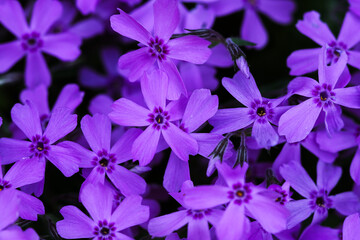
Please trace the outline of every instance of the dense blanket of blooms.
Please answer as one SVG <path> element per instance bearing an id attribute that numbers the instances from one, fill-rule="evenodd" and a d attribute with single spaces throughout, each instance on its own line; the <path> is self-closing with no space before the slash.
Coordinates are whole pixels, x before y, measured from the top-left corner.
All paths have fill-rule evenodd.
<path id="1" fill-rule="evenodd" d="M 360 105 L 360 0 L 326 0 L 319 11 L 317 1 L 275 0 L 39 0 L 28 1 L 0 0 L 0 142 L 0 240 L 77 239 L 116 240 L 120 239 L 213 240 L 319 240 L 360 240 Z M 340 31 L 336 38 L 333 33 L 334 29 Z"/>

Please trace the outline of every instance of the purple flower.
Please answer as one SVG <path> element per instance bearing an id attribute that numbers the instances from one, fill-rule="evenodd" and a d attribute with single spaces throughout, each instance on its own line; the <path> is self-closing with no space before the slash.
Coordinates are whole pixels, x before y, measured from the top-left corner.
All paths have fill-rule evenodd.
<path id="1" fill-rule="evenodd" d="M 81 121 L 81 128 L 86 139 L 89 144 L 92 151 L 86 149 L 77 143 L 71 142 L 64 142 L 63 145 L 73 149 L 76 154 L 80 159 L 79 167 L 84 168 L 91 169 L 91 173 L 86 179 L 85 184 L 90 183 L 95 184 L 99 183 L 104 184 L 106 175 L 116 187 L 126 196 L 133 194 L 141 194 L 145 192 L 146 182 L 138 175 L 119 165 L 120 164 L 132 158 L 131 153 L 131 147 L 134 141 L 140 134 L 142 130 L 136 129 L 131 129 L 124 133 L 120 139 L 110 148 L 111 136 L 111 120 L 105 115 L 96 114 L 92 117 L 86 114 Z"/>
<path id="2" fill-rule="evenodd" d="M 342 240 L 347 239 L 342 237 L 341 238 L 342 234 L 340 229 L 333 229 L 329 227 L 325 227 L 320 225 L 314 224 L 315 225 L 310 225 L 304 230 L 299 239 L 300 240 L 315 240 L 322 239 L 333 240 L 337 240 L 341 239 Z"/>
<path id="3" fill-rule="evenodd" d="M 180 159 L 187 161 L 189 157 L 189 154 L 194 155 L 198 153 L 198 145 L 195 139 L 172 122 L 181 119 L 182 115 L 178 102 L 174 101 L 165 106 L 168 86 L 166 74 L 160 70 L 155 70 L 149 74 L 144 74 L 141 81 L 141 87 L 146 104 L 148 109 L 142 107 L 127 99 L 122 98 L 114 102 L 112 107 L 113 111 L 109 115 L 110 119 L 117 124 L 124 126 L 148 126 L 145 130 L 135 141 L 132 147 L 132 151 L 134 160 L 139 160 L 140 166 L 145 166 L 150 162 L 155 154 L 161 134 L 169 146 Z M 198 122 L 193 123 L 198 125 Z"/>
<path id="4" fill-rule="evenodd" d="M 167 236 L 176 230 L 188 224 L 188 231 L 187 240 L 197 240 L 199 239 L 210 240 L 210 232 L 208 226 L 210 222 L 214 227 L 218 223 L 221 218 L 223 211 L 219 209 L 214 208 L 206 209 L 192 209 L 187 206 L 183 203 L 184 194 L 187 190 L 193 188 L 193 185 L 191 181 L 187 181 L 183 184 L 181 192 L 171 193 L 170 194 L 175 200 L 179 202 L 182 206 L 181 210 L 162 216 L 154 218 L 149 221 L 148 230 L 150 234 L 154 237 L 163 237 Z"/>
<path id="5" fill-rule="evenodd" d="M 360 218 L 359 213 L 354 213 L 346 218 L 344 221 L 343 226 L 343 240 L 357 240 L 360 234 L 360 227 L 359 229 L 360 223 Z"/>
<path id="6" fill-rule="evenodd" d="M 330 135 L 339 130 L 344 126 L 343 120 L 341 118 L 341 109 L 339 105 L 351 108 L 360 108 L 360 89 L 358 86 L 345 88 L 337 86 L 339 78 L 342 73 L 347 61 L 347 54 L 343 51 L 336 64 L 326 65 L 326 54 L 319 54 L 319 82 L 307 77 L 297 77 L 288 84 L 288 89 L 291 94 L 297 94 L 310 98 L 298 105 L 291 108 L 280 117 L 278 130 L 280 135 L 284 135 L 289 143 L 297 142 L 303 140 L 310 132 L 313 128 L 321 112 L 325 111 L 325 126 L 327 131 Z M 323 47 L 322 51 L 325 52 L 327 48 Z"/>
<path id="7" fill-rule="evenodd" d="M 121 35 L 135 40 L 141 43 L 141 48 L 126 54 L 120 57 L 118 64 L 120 70 L 126 72 L 130 81 L 135 81 L 138 79 L 157 62 L 158 67 L 167 73 L 169 81 L 167 96 L 168 99 L 173 100 L 178 99 L 181 94 L 187 95 L 186 89 L 179 73 L 175 65 L 171 59 L 182 60 L 197 64 L 201 64 L 205 62 L 211 54 L 211 50 L 208 48 L 209 42 L 196 36 L 187 36 L 169 40 L 179 22 L 179 12 L 176 0 L 157 0 L 154 4 L 154 35 L 152 35 L 142 26 L 131 17 L 121 10 L 119 15 L 113 15 L 110 19 L 112 28 Z"/>
<path id="8" fill-rule="evenodd" d="M 291 0 L 225 0 L 221 0 L 208 5 L 210 9 L 211 7 L 217 16 L 224 16 L 243 9 L 245 10 L 244 17 L 243 21 L 241 25 L 241 31 L 240 36 L 244 39 L 257 44 L 255 48 L 259 49 L 264 48 L 268 41 L 268 35 L 264 26 L 258 14 L 258 12 L 262 13 L 269 17 L 272 20 L 280 24 L 289 24 L 292 19 L 292 14 L 295 9 L 295 3 Z"/>
<path id="9" fill-rule="evenodd" d="M 327 217 L 329 207 L 330 208 L 334 208 L 343 215 L 348 215 L 353 213 L 358 210 L 360 201 L 357 196 L 352 192 L 345 192 L 332 196 L 328 195 L 338 182 L 342 173 L 342 168 L 318 161 L 317 168 L 317 186 L 312 180 L 303 167 L 298 162 L 291 162 L 280 167 L 280 172 L 284 179 L 290 183 L 291 187 L 297 191 L 301 195 L 307 199 L 296 200 L 289 202 L 286 206 L 290 212 L 290 216 L 288 220 L 288 228 L 291 228 L 307 218 L 314 212 L 313 223 L 319 223 Z"/>
<path id="10" fill-rule="evenodd" d="M 12 109 L 11 114 L 13 122 L 19 127 L 30 141 L 5 138 L 0 138 L 0 155 L 3 164 L 8 164 L 25 158 L 36 159 L 45 162 L 46 158 L 57 167 L 65 176 L 69 177 L 78 171 L 79 159 L 74 155 L 72 151 L 62 146 L 61 143 L 55 144 L 59 139 L 65 136 L 75 128 L 77 124 L 77 116 L 71 113 L 70 109 L 64 108 L 57 108 L 53 110 L 47 126 L 45 130 L 42 130 L 38 111 L 29 101 L 26 105 L 16 104 Z M 42 188 L 36 195 L 39 196 L 42 192 Z M 43 173 L 45 170 L 45 163 L 42 168 Z"/>
<path id="11" fill-rule="evenodd" d="M 287 209 L 268 196 L 274 196 L 276 193 L 258 186 L 245 182 L 245 175 L 248 167 L 247 163 L 242 167 L 239 166 L 233 169 L 225 164 L 216 163 L 219 174 L 225 179 L 226 186 L 215 185 L 211 186 L 200 186 L 189 189 L 185 192 L 184 203 L 193 209 L 202 209 L 211 208 L 223 204 L 228 204 L 222 218 L 216 227 L 216 231 L 218 238 L 223 239 L 235 240 L 250 230 L 249 221 L 245 216 L 245 214 L 258 221 L 267 232 L 276 233 L 286 229 L 286 219 L 288 215 Z"/>
<path id="12" fill-rule="evenodd" d="M 3 177 L 2 170 L 0 173 L 0 191 L 5 192 L 14 189 L 20 201 L 19 206 L 19 214 L 21 218 L 29 220 L 36 221 L 38 214 L 45 214 L 44 204 L 38 199 L 30 195 L 16 189 L 21 187 L 41 181 L 44 177 L 45 162 L 40 160 L 36 158 L 30 158 L 28 159 L 23 159 L 15 163 Z"/>
<path id="13" fill-rule="evenodd" d="M 355 0 L 348 0 L 350 4 L 350 9 L 349 7 L 350 11 L 351 11 L 356 14 L 360 17 L 360 5 L 359 1 Z"/>
<path id="14" fill-rule="evenodd" d="M 4 44 L 0 44 L 0 50 L 2 53 L 0 59 L 0 73 L 6 72 L 26 54 L 25 82 L 27 87 L 34 87 L 40 84 L 50 85 L 51 78 L 50 73 L 43 56 L 41 52 L 44 52 L 65 61 L 71 61 L 77 58 L 80 54 L 79 46 L 81 43 L 81 39 L 73 33 L 68 32 L 57 34 L 53 34 L 47 33 L 52 24 L 61 16 L 62 7 L 59 1 L 49 0 L 40 0 L 36 1 L 33 12 L 30 26 L 27 25 L 23 11 L 19 2 L 12 0 L 5 0 L 1 3 L 0 14 L 0 22 L 17 37 L 17 40 Z"/>
<path id="15" fill-rule="evenodd" d="M 223 78 L 222 83 L 229 93 L 237 99 L 241 103 L 247 107 L 244 108 L 220 109 L 208 122 L 214 126 L 213 133 L 226 133 L 238 130 L 247 127 L 252 124 L 252 135 L 261 147 L 268 148 L 278 143 L 278 135 L 274 128 L 271 124 L 278 125 L 278 120 L 281 114 L 289 108 L 286 106 L 278 106 L 284 100 L 282 99 L 269 100 L 262 97 L 257 87 L 254 79 L 252 75 L 248 78 L 239 70 L 234 76 L 233 79 L 227 78 Z"/>
<path id="16" fill-rule="evenodd" d="M 57 231 L 62 238 L 70 239 L 85 238 L 95 238 L 98 240 L 131 239 L 131 238 L 119 232 L 128 228 L 142 223 L 148 220 L 149 216 L 149 207 L 141 205 L 142 197 L 134 195 L 126 197 L 113 212 L 112 209 L 114 198 L 113 194 L 110 188 L 101 184 L 87 184 L 81 189 L 80 196 L 82 203 L 92 218 L 90 218 L 74 206 L 65 206 L 60 211 L 64 218 L 64 220 L 58 221 L 56 224 Z"/>
<path id="17" fill-rule="evenodd" d="M 299 21 L 296 26 L 300 32 L 310 38 L 322 47 L 326 45 L 326 52 L 322 53 L 321 48 L 308 49 L 295 51 L 288 57 L 287 62 L 288 67 L 291 68 L 290 75 L 300 75 L 315 71 L 319 66 L 318 60 L 320 54 L 324 54 L 326 58 L 326 64 L 333 64 L 337 62 L 344 51 L 348 56 L 347 63 L 357 68 L 360 68 L 360 52 L 349 50 L 353 47 L 360 41 L 360 34 L 353 30 L 360 28 L 360 19 L 351 13 L 349 12 L 346 14 L 338 39 L 335 38 L 326 24 L 321 21 L 319 13 L 315 11 L 304 13 L 304 20 Z M 339 88 L 344 86 L 350 81 L 350 74 L 348 68 L 346 67 L 341 80 L 338 84 Z"/>

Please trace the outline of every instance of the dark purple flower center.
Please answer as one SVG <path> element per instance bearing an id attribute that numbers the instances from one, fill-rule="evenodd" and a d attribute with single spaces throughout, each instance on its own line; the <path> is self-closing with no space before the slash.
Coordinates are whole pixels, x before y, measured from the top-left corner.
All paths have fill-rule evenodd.
<path id="1" fill-rule="evenodd" d="M 49 139 L 45 136 L 36 135 L 32 137 L 32 142 L 30 145 L 30 152 L 34 154 L 32 155 L 39 158 L 45 155 L 47 156 L 50 149 Z"/>
<path id="2" fill-rule="evenodd" d="M 105 172 L 105 171 L 108 173 L 112 173 L 115 169 L 116 159 L 115 154 L 112 154 L 108 153 L 104 148 L 97 153 L 97 157 L 96 155 L 91 162 L 91 164 L 95 167 L 97 167 L 97 172 L 98 170 L 101 174 Z"/>
<path id="3" fill-rule="evenodd" d="M 316 191 L 310 193 L 310 200 L 311 198 L 310 206 L 312 209 L 317 211 L 322 214 L 324 214 L 327 210 L 328 209 L 332 207 L 332 201 L 328 196 L 328 194 L 326 190 L 322 189 L 317 192 L 314 192 Z"/>
<path id="4" fill-rule="evenodd" d="M 234 201 L 235 204 L 240 205 L 243 203 L 247 203 L 252 199 L 251 192 L 252 192 L 249 184 L 245 184 L 237 183 L 232 186 L 233 190 L 229 191 L 228 192 L 228 198 Z"/>
<path id="5" fill-rule="evenodd" d="M 0 191 L 4 191 L 2 190 L 7 189 L 11 187 L 11 185 L 8 181 L 0 179 Z"/>
<path id="6" fill-rule="evenodd" d="M 96 239 L 101 240 L 115 240 L 116 238 L 115 234 L 116 230 L 115 223 L 108 223 L 107 219 L 102 221 L 99 221 L 97 226 L 94 227 L 94 231 L 93 234 L 99 238 Z"/>
<path id="7" fill-rule="evenodd" d="M 156 35 L 155 39 L 153 38 L 151 38 L 149 44 L 148 42 L 149 48 L 149 53 L 150 53 L 152 57 L 157 57 L 160 61 L 165 60 L 166 60 L 166 55 L 169 53 L 168 46 L 165 44 L 163 39 L 159 39 Z"/>
<path id="8" fill-rule="evenodd" d="M 318 107 L 328 107 L 334 101 L 336 93 L 332 91 L 332 86 L 329 84 L 328 84 L 325 83 L 320 86 L 318 84 L 311 92 L 314 98 L 314 103 L 316 103 Z"/>
<path id="9" fill-rule="evenodd" d="M 281 186 L 275 184 L 271 184 L 273 185 L 270 185 L 268 189 L 269 189 L 275 192 L 280 194 L 280 196 L 278 196 L 275 200 L 275 202 L 277 202 L 281 204 L 282 205 L 283 205 L 287 202 L 289 201 L 288 198 L 289 194 L 284 190 L 281 187 Z"/>
<path id="10" fill-rule="evenodd" d="M 206 209 L 194 210 L 190 209 L 186 211 L 188 216 L 193 216 L 191 217 L 195 220 L 199 220 L 202 219 L 206 216 L 212 215 L 211 214 L 212 210 L 210 209 Z"/>
<path id="11" fill-rule="evenodd" d="M 267 121 L 272 119 L 274 114 L 274 109 L 273 111 L 272 104 L 267 100 L 260 100 L 256 99 L 255 101 L 251 103 L 251 107 L 249 110 L 248 114 L 249 114 L 251 119 L 256 120 L 260 123 L 264 123 Z"/>
<path id="12" fill-rule="evenodd" d="M 43 47 L 43 41 L 40 37 L 40 35 L 38 32 L 32 31 L 34 32 L 23 34 L 21 39 L 22 41 L 21 45 L 22 47 L 25 51 L 35 52 L 39 50 L 39 49 Z"/>
<path id="13" fill-rule="evenodd" d="M 253 8 L 257 8 L 258 4 L 259 1 L 257 0 L 243 0 L 243 1 L 246 7 L 247 6 Z"/>
<path id="14" fill-rule="evenodd" d="M 151 113 L 147 116 L 150 117 L 146 120 L 152 124 L 152 127 L 158 130 L 162 129 L 166 130 L 169 126 L 169 121 L 170 117 L 167 111 L 165 111 L 160 107 L 155 107 L 153 113 Z"/>
<path id="15" fill-rule="evenodd" d="M 333 64 L 337 62 L 342 52 L 345 51 L 348 55 L 347 48 L 346 44 L 342 42 L 337 42 L 333 41 L 328 44 L 329 46 L 326 53 L 327 55 L 327 61 L 329 65 Z"/>

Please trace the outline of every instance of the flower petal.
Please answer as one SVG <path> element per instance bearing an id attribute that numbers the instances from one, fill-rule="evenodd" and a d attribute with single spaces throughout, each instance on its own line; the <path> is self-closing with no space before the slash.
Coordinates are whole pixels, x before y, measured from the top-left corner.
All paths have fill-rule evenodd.
<path id="1" fill-rule="evenodd" d="M 44 84 L 45 86 L 49 86 L 51 81 L 51 75 L 44 58 L 41 52 L 37 51 L 39 52 L 28 53 L 26 58 L 25 77 L 25 82 L 27 87 L 32 88 L 33 88 L 41 84 Z"/>
<path id="2" fill-rule="evenodd" d="M 111 220 L 115 222 L 115 227 L 119 230 L 125 229 L 146 222 L 149 218 L 149 207 L 147 206 L 141 205 L 142 199 L 140 196 L 129 196 L 125 198 L 115 210 L 112 215 Z"/>
<path id="3" fill-rule="evenodd" d="M 287 59 L 287 65 L 290 69 L 290 75 L 301 75 L 312 72 L 318 69 L 318 58 L 321 52 L 321 48 L 315 48 L 313 49 L 305 49 L 297 50 L 291 53 L 289 57 Z"/>
<path id="4" fill-rule="evenodd" d="M 244 19 L 241 26 L 241 38 L 248 41 L 252 42 L 256 44 L 255 48 L 260 49 L 264 47 L 268 41 L 268 35 L 264 26 L 261 20 L 256 11 L 252 8 L 246 8 L 245 11 Z"/>
<path id="5" fill-rule="evenodd" d="M 19 140 L 15 139 L 7 138 L 1 138 L 0 141 L 0 153 L 1 165 L 5 165 L 13 162 L 21 160 L 27 157 L 29 157 L 33 154 L 30 151 L 30 144 L 32 144 L 28 141 Z"/>
<path id="6" fill-rule="evenodd" d="M 321 85 L 318 82 L 311 78 L 307 77 L 295 77 L 288 85 L 288 92 L 291 94 L 296 94 L 308 97 L 313 97 L 312 90 L 316 87 Z"/>
<path id="7" fill-rule="evenodd" d="M 76 156 L 74 156 L 74 153 L 69 149 L 60 146 L 54 145 L 52 145 L 49 151 L 49 155 L 45 157 L 60 170 L 64 175 L 64 176 L 69 177 L 79 171 L 79 167 L 80 159 Z"/>
<path id="8" fill-rule="evenodd" d="M 112 147 L 110 151 L 111 153 L 115 154 L 116 159 L 116 163 L 120 163 L 124 162 L 133 158 L 131 150 L 134 142 L 140 135 L 142 132 L 142 130 L 135 128 L 133 128 L 128 130 L 124 133 L 122 135 L 118 140 Z"/>
<path id="9" fill-rule="evenodd" d="M 352 108 L 356 108 L 356 109 L 360 108 L 360 90 L 359 86 L 354 86 L 356 87 L 341 88 L 335 89 L 332 91 L 336 94 L 335 98 L 334 103 L 347 107 Z"/>
<path id="10" fill-rule="evenodd" d="M 296 7 L 295 3 L 291 0 L 274 1 L 270 0 L 261 0 L 263 1 L 259 1 L 258 7 L 260 11 L 276 22 L 282 24 L 289 24 L 292 20 L 292 15 Z"/>
<path id="11" fill-rule="evenodd" d="M 44 45 L 42 49 L 45 52 L 63 61 L 72 61 L 76 59 L 80 54 L 81 52 L 79 47 L 81 43 L 81 38 L 74 34 L 69 32 L 65 33 L 53 34 L 49 34 L 47 35 L 43 38 L 44 41 Z"/>
<path id="12" fill-rule="evenodd" d="M 313 127 L 320 113 L 322 108 L 317 106 L 313 98 L 311 98 L 293 107 L 283 114 L 280 118 L 278 131 L 280 135 L 284 135 L 289 143 L 297 142 L 302 140 L 309 134 Z M 298 129 L 302 129 L 302 131 L 298 131 Z"/>
<path id="13" fill-rule="evenodd" d="M 236 204 L 232 201 L 227 207 L 219 223 L 216 227 L 216 232 L 219 239 L 235 240 L 239 239 L 239 236 L 244 236 L 247 231 L 248 231 L 246 223 L 248 220 L 246 219 L 244 205 L 240 205 L 240 206 Z"/>
<path id="14" fill-rule="evenodd" d="M 161 131 L 160 131 L 155 128 L 151 126 L 150 126 L 145 129 L 145 130 L 134 142 L 132 147 L 133 159 L 134 161 L 139 160 L 139 165 L 141 166 L 145 166 L 149 163 L 150 163 L 154 156 L 157 148 L 161 133 Z"/>
<path id="15" fill-rule="evenodd" d="M 42 215 L 45 214 L 45 209 L 43 204 L 40 200 L 33 196 L 17 190 L 17 194 L 20 199 L 19 210 L 19 216 L 24 219 L 33 221 L 37 221 L 37 216 L 38 214 Z"/>
<path id="16" fill-rule="evenodd" d="M 192 188 L 188 189 L 185 191 L 184 202 L 186 205 L 193 209 L 202 209 L 214 207 L 219 205 L 224 204 L 230 201 L 231 200 L 227 197 L 229 189 L 226 187 L 215 185 L 211 185 L 213 186 L 199 186 Z"/>
<path id="17" fill-rule="evenodd" d="M 47 31 L 55 21 L 61 17 L 62 13 L 62 6 L 60 2 L 59 1 L 47 0 L 38 0 L 37 2 L 36 0 L 34 7 L 31 20 L 31 29 L 35 30 L 42 34 L 43 33 L 47 32 Z"/>
<path id="18" fill-rule="evenodd" d="M 360 234 L 360 228 L 358 227 L 360 224 L 360 218 L 359 213 L 356 213 L 349 216 L 344 220 L 343 227 L 343 239 L 346 240 L 356 240 Z"/>
<path id="19" fill-rule="evenodd" d="M 186 133 L 173 124 L 174 123 L 169 122 L 169 126 L 166 130 L 162 130 L 162 133 L 165 140 L 169 145 L 170 147 L 179 158 L 185 161 L 188 161 L 189 157 L 189 155 L 196 155 L 198 151 L 198 145 L 196 141 L 193 137 L 187 133 Z"/>
<path id="20" fill-rule="evenodd" d="M 41 128 L 39 114 L 36 108 L 31 103 L 27 102 L 27 104 L 23 105 L 18 103 L 14 105 L 14 106 L 11 111 L 11 116 L 13 121 L 23 132 L 27 137 L 28 139 L 32 139 L 33 136 L 38 135 L 42 136 L 42 130 Z"/>
<path id="21" fill-rule="evenodd" d="M 289 211 L 290 211 L 290 215 L 288 219 L 288 224 L 287 222 L 288 229 L 290 229 L 294 227 L 301 222 L 309 217 L 314 211 L 315 210 L 312 210 L 310 206 L 310 201 L 312 200 L 306 199 L 302 199 L 300 200 L 288 202 L 286 206 Z"/>
<path id="22" fill-rule="evenodd" d="M 360 33 L 353 30 L 360 27 L 360 22 L 358 17 L 356 16 L 351 12 L 347 12 L 343 21 L 343 22 L 338 38 L 338 42 L 342 42 L 346 44 L 347 48 L 348 49 L 349 49 L 356 45 L 360 40 Z"/>
<path id="23" fill-rule="evenodd" d="M 325 163 L 321 161 L 318 161 L 317 166 L 317 185 L 319 189 L 325 189 L 329 194 L 334 187 L 335 187 L 339 180 L 342 174 L 342 170 L 341 167 L 335 166 L 331 164 Z"/>
<path id="24" fill-rule="evenodd" d="M 154 34 L 166 42 L 168 41 L 178 25 L 180 20 L 180 13 L 178 7 L 178 2 L 175 0 L 156 0 L 153 6 L 154 14 Z"/>
<path id="25" fill-rule="evenodd" d="M 174 59 L 181 60 L 189 62 L 196 64 L 202 64 L 206 62 L 211 55 L 211 51 L 208 47 L 210 44 L 210 42 L 197 36 L 185 36 L 183 37 L 177 38 L 170 40 L 167 44 L 169 48 L 169 52 L 168 57 Z"/>
<path id="26" fill-rule="evenodd" d="M 78 238 L 90 238 L 94 236 L 93 232 L 94 222 L 87 216 L 76 207 L 74 206 L 64 206 L 60 211 L 64 219 L 56 223 L 56 228 L 59 234 L 63 238 L 71 239 Z"/>
<path id="27" fill-rule="evenodd" d="M 8 43 L 0 44 L 0 50 L 1 54 L 0 59 L 0 73 L 3 73 L 7 71 L 17 62 L 25 55 L 25 51 L 22 49 L 21 45 L 21 41 L 17 40 Z"/>
<path id="28" fill-rule="evenodd" d="M 216 114 L 210 120 L 209 118 L 209 123 L 214 126 L 213 133 L 226 133 L 234 131 L 245 128 L 246 127 L 251 124 L 254 120 L 250 118 L 249 113 L 248 115 L 249 109 L 247 108 L 233 108 L 229 109 L 222 109 L 218 110 Z"/>
<path id="29" fill-rule="evenodd" d="M 150 113 L 150 111 L 138 105 L 132 101 L 124 98 L 119 99 L 113 103 L 112 108 L 113 111 L 108 115 L 111 120 L 117 124 L 125 126 L 146 126 L 150 124 L 147 120 Z"/>
<path id="30" fill-rule="evenodd" d="M 168 79 L 166 73 L 160 70 L 153 70 L 152 72 L 148 74 L 144 74 L 142 78 L 141 79 L 141 88 L 144 98 L 145 101 L 149 109 L 153 111 L 155 107 L 160 107 L 164 109 L 165 107 L 167 93 L 168 87 Z"/>
<path id="31" fill-rule="evenodd" d="M 190 220 L 188 224 L 188 232 L 187 239 L 190 240 L 196 240 L 200 239 L 205 240 L 211 240 L 209 228 L 207 220 L 203 218 L 204 219 L 194 220 Z"/>
<path id="32" fill-rule="evenodd" d="M 111 173 L 107 173 L 107 175 L 114 185 L 119 189 L 122 194 L 126 196 L 133 195 L 139 195 L 144 193 L 146 188 L 146 184 L 145 180 L 135 173 L 119 165 L 115 165 L 115 170 Z"/>
<path id="33" fill-rule="evenodd" d="M 264 122 L 266 123 L 260 123 L 259 121 L 255 121 L 253 125 L 252 131 L 252 135 L 256 140 L 261 148 L 265 148 L 268 149 L 273 146 L 277 144 L 278 144 L 279 137 L 273 126 L 267 121 Z"/>
<path id="34" fill-rule="evenodd" d="M 358 212 L 360 206 L 359 197 L 353 192 L 344 192 L 342 193 L 341 193 L 331 197 L 331 198 L 333 201 L 333 207 L 339 212 L 344 215 L 349 215 Z"/>
<path id="35" fill-rule="evenodd" d="M 77 106 L 81 104 L 84 94 L 84 92 L 80 91 L 79 86 L 76 84 L 68 84 L 64 86 L 64 87 L 61 91 L 53 107 L 53 109 L 55 109 L 59 107 L 64 107 L 69 109 L 73 112 Z"/>
<path id="36" fill-rule="evenodd" d="M 175 64 L 169 59 L 166 60 L 159 63 L 159 68 L 163 70 L 167 73 L 168 77 L 168 88 L 167 99 L 172 100 L 176 100 L 180 98 L 181 94 L 187 97 L 187 91 L 184 83 Z"/>
<path id="37" fill-rule="evenodd" d="M 334 104 L 331 104 L 327 106 L 329 107 L 324 107 L 323 109 L 325 113 L 325 126 L 327 131 L 330 135 L 330 136 L 335 132 L 339 131 L 344 127 L 344 123 L 341 116 L 341 109 L 339 106 Z"/>
<path id="38" fill-rule="evenodd" d="M 300 163 L 292 161 L 288 163 L 281 166 L 280 168 L 280 172 L 284 179 L 290 183 L 291 187 L 295 189 L 298 193 L 307 198 L 309 198 L 311 192 L 317 192 L 318 190 L 317 186 L 315 185 L 313 181 L 305 170 L 300 164 Z"/>
<path id="39" fill-rule="evenodd" d="M 0 230 L 2 230 L 8 226 L 14 223 L 18 217 L 18 211 L 20 203 L 20 199 L 18 197 L 17 192 L 19 191 L 10 189 L 5 192 L 0 193 L 0 205 L 3 206 L 7 206 L 2 208 L 2 213 L 0 216 Z"/>
<path id="40" fill-rule="evenodd" d="M 354 181 L 355 183 L 359 185 L 360 183 L 360 149 L 359 147 L 355 154 L 350 166 L 350 173 L 351 177 Z"/>
<path id="41" fill-rule="evenodd" d="M 15 35 L 19 38 L 21 38 L 22 34 L 26 33 L 28 31 L 28 27 L 23 10 L 20 3 L 17 1 L 9 0 L 5 0 L 1 2 L 0 13 L 0 22 L 9 30 Z"/>
<path id="42" fill-rule="evenodd" d="M 348 61 L 349 65 L 350 65 L 354 67 L 360 69 L 360 52 L 356 51 L 347 51 L 349 52 Z"/>
<path id="43" fill-rule="evenodd" d="M 190 180 L 190 175 L 189 166 L 188 162 L 186 162 L 177 157 L 173 152 L 171 152 L 166 169 L 164 174 L 163 185 L 165 189 L 169 192 L 179 192 L 183 183 L 188 180 Z"/>
<path id="44" fill-rule="evenodd" d="M 84 116 L 81 121 L 81 128 L 84 135 L 92 150 L 96 153 L 105 149 L 109 154 L 110 150 L 111 130 L 111 122 L 109 118 L 105 115 L 100 114 L 96 114 L 92 117 L 89 115 Z"/>
<path id="45" fill-rule="evenodd" d="M 291 144 L 287 143 L 286 142 L 278 156 L 276 158 L 272 166 L 272 168 L 274 172 L 276 178 L 280 180 L 284 180 L 283 179 L 280 173 L 280 169 L 281 165 L 288 163 L 292 161 L 298 162 L 300 163 L 301 162 L 300 157 L 301 159 L 300 144 L 298 143 Z"/>
<path id="46" fill-rule="evenodd" d="M 32 102 L 33 106 L 35 106 L 39 113 L 39 116 L 49 116 L 50 112 L 48 104 L 48 94 L 47 87 L 43 85 L 39 85 L 38 87 L 31 89 L 26 89 L 21 92 L 20 97 L 22 103 L 26 105 L 26 101 L 28 101 Z"/>
<path id="47" fill-rule="evenodd" d="M 150 33 L 141 25 L 139 23 L 126 13 L 120 9 L 118 9 L 120 13 L 118 15 L 114 15 L 110 17 L 110 21 L 112 29 L 118 33 L 124 36 L 135 40 L 145 45 L 147 45 L 151 37 Z"/>

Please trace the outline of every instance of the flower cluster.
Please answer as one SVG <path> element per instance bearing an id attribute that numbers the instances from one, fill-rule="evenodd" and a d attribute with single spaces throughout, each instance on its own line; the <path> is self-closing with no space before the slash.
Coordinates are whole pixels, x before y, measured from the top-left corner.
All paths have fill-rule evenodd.
<path id="1" fill-rule="evenodd" d="M 1 102 L 0 135 L 0 239 L 32 240 L 39 239 L 84 239 L 107 240 L 160 238 L 170 240 L 186 239 L 193 240 L 265 240 L 359 239 L 360 219 L 360 19 L 360 3 L 356 0 L 346 2 L 328 1 L 339 6 L 339 16 L 326 19 L 325 14 L 315 11 L 301 12 L 304 3 L 293 0 L 79 0 L 36 0 L 25 2 L 17 0 L 0 0 L 0 82 Z M 273 79 L 281 63 L 289 68 L 280 81 Z M 311 49 L 300 41 L 303 34 L 320 46 Z M 326 22 L 339 27 L 339 34 L 336 39 Z M 292 34 L 300 40 L 294 45 L 282 37 Z M 304 16 L 292 27 L 295 12 Z M 270 18 L 261 20 L 260 13 Z"/>

